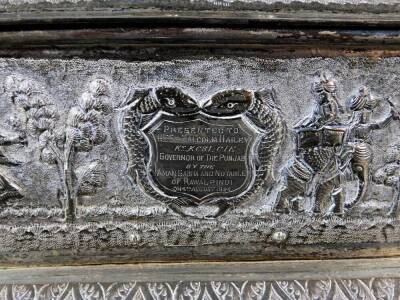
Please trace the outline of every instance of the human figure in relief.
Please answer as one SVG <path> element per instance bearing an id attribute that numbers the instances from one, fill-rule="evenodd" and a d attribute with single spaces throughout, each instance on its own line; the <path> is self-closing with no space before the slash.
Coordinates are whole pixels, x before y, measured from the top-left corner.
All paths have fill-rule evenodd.
<path id="1" fill-rule="evenodd" d="M 2 202 L 6 201 L 10 199 L 19 198 L 23 197 L 20 192 L 20 188 L 2 173 L 0 168 L 0 201 Z M 10 138 L 4 136 L 0 134 L 0 163 L 0 167 L 5 166 L 17 166 L 19 163 L 9 160 L 4 154 L 1 149 L 3 147 L 4 147 L 16 144 L 23 144 L 24 140 L 20 137 L 16 137 Z"/>
<path id="2" fill-rule="evenodd" d="M 330 202 L 330 206 L 327 210 L 326 214 L 343 214 L 344 193 L 342 189 L 343 175 L 338 171 L 339 163 L 337 159 L 337 153 L 342 144 L 345 130 L 340 124 L 340 120 L 342 109 L 336 95 L 337 86 L 334 80 L 329 79 L 327 75 L 323 73 L 312 85 L 311 91 L 314 97 L 315 103 L 313 113 L 295 125 L 294 130 L 296 138 L 296 145 L 295 154 L 293 158 L 284 169 L 282 176 L 284 186 L 278 197 L 278 201 L 275 209 L 279 212 L 287 212 L 292 205 L 294 210 L 298 210 L 302 201 L 303 206 L 306 199 L 310 199 L 312 204 L 311 211 L 315 213 L 321 213 L 322 205 L 326 200 Z"/>
<path id="3" fill-rule="evenodd" d="M 337 88 L 335 81 L 331 80 L 326 73 L 321 73 L 320 78 L 313 82 L 311 89 L 312 94 L 314 98 L 314 103 L 313 113 L 299 122 L 294 126 L 294 129 L 307 128 L 319 128 L 325 125 L 337 124 L 339 119 L 338 119 L 343 110 L 337 98 L 336 92 Z"/>
<path id="4" fill-rule="evenodd" d="M 353 171 L 357 178 L 359 183 L 357 195 L 353 200 L 345 204 L 345 208 L 349 209 L 366 198 L 370 180 L 371 164 L 373 156 L 372 145 L 372 139 L 371 135 L 373 131 L 385 128 L 394 119 L 399 119 L 399 113 L 391 102 L 387 101 L 390 106 L 390 112 L 382 119 L 378 121 L 370 120 L 374 110 L 383 99 L 379 98 L 373 97 L 367 87 L 361 87 L 356 94 L 352 96 L 349 102 L 349 109 L 353 112 L 348 124 L 348 132 L 347 132 L 345 152 L 342 154 L 344 165 L 349 161 Z"/>

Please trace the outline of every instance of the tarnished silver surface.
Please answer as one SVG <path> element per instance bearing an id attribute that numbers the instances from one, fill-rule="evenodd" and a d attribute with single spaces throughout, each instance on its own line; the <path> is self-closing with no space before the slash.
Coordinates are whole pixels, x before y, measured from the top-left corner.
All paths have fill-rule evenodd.
<path id="1" fill-rule="evenodd" d="M 162 258 L 187 258 L 193 245 L 197 254 L 190 258 L 270 255 L 290 256 L 294 248 L 297 256 L 306 256 L 318 246 L 317 254 L 323 256 L 323 248 L 334 248 L 338 257 L 343 249 L 379 243 L 392 249 L 400 240 L 398 207 L 400 146 L 397 133 L 399 125 L 399 59 L 395 57 L 376 60 L 364 58 L 310 58 L 298 59 L 210 58 L 153 62 L 132 62 L 114 61 L 2 59 L 0 63 L 1 101 L 1 236 L 0 243 L 3 262 L 53 261 L 46 256 L 54 256 L 62 260 L 77 251 L 82 262 L 98 259 L 101 252 L 118 253 L 118 259 L 156 260 Z M 244 189 L 214 196 L 191 194 L 188 201 L 181 194 L 167 191 L 172 179 L 165 178 L 162 188 L 153 181 L 161 179 L 150 174 L 160 169 L 151 161 L 161 153 L 152 149 L 145 124 L 157 124 L 159 116 L 165 115 L 178 124 L 189 124 L 193 129 L 232 125 L 232 118 L 241 118 L 258 142 L 247 152 L 234 153 L 254 162 L 254 177 L 250 176 Z M 228 146 L 238 143 L 246 136 L 238 132 L 230 137 Z M 222 182 L 202 180 L 199 184 L 219 186 Z M 182 162 L 175 165 L 167 165 L 175 171 L 182 171 Z M 176 141 L 178 134 L 173 142 L 180 150 L 187 142 Z M 204 127 L 206 118 L 214 120 Z M 215 168 L 216 163 L 212 161 L 207 164 Z M 206 177 L 198 173 L 196 180 Z M 240 171 L 240 164 L 232 165 Z"/>
<path id="2" fill-rule="evenodd" d="M 285 299 L 400 299 L 400 143 L 398 131 L 400 123 L 400 2 L 391 0 L 117 0 L 0 0 L 0 299 Z"/>
<path id="3" fill-rule="evenodd" d="M 303 261 L 283 262 L 224 263 L 155 264 L 114 266 L 110 265 L 78 267 L 66 267 L 6 270 L 0 271 L 0 299 L 6 299 L 155 299 L 202 299 L 269 299 L 273 300 L 296 299 L 339 299 L 343 300 L 364 299 L 379 299 L 394 300 L 399 298 L 399 288 L 398 259 L 378 259 L 374 262 L 366 260 Z"/>

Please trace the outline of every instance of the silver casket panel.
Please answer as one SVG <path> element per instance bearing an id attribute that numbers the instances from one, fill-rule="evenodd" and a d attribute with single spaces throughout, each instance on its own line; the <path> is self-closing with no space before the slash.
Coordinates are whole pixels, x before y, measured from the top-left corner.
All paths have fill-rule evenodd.
<path id="1" fill-rule="evenodd" d="M 399 198 L 400 145 L 398 138 L 400 94 L 399 58 L 315 58 L 293 59 L 227 58 L 209 58 L 204 59 L 136 62 L 113 61 L 4 59 L 0 60 L 1 106 L 1 181 L 0 242 L 3 262 L 62 261 L 75 254 L 82 262 L 101 260 L 101 253 L 115 254 L 108 261 L 277 256 L 282 257 L 346 256 L 342 249 L 367 249 L 370 244 L 391 247 L 400 241 L 398 204 Z"/>

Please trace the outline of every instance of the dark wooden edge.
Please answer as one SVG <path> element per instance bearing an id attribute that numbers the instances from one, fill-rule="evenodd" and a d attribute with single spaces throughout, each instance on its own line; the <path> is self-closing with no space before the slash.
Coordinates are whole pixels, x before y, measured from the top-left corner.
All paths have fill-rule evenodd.
<path id="1" fill-rule="evenodd" d="M 277 260 L 286 261 L 320 259 L 330 260 L 337 259 L 400 258 L 400 244 L 353 244 L 305 245 L 275 245 L 259 243 L 253 243 L 248 245 L 246 252 L 236 245 L 215 245 L 191 247 L 152 247 L 107 249 L 85 249 L 85 251 L 73 250 L 16 252 L 12 253 L 8 252 L 0 255 L 0 268 L 20 266 L 51 266 L 74 265 L 88 265 L 100 263 L 109 264 L 150 263 L 181 263 L 191 261 L 203 262 L 208 261 L 218 262 L 261 261 L 272 261 Z"/>
<path id="2" fill-rule="evenodd" d="M 318 28 L 305 30 L 293 29 L 270 29 L 250 28 L 242 29 L 222 28 L 188 27 L 183 28 L 175 27 L 150 28 L 144 27 L 136 28 L 128 27 L 85 29 L 10 31 L 0 31 L 0 49 L 16 47 L 21 48 L 57 45 L 82 47 L 89 46 L 146 46 L 159 45 L 170 46 L 195 45 L 209 47 L 218 47 L 218 45 L 233 45 L 245 47 L 253 45 L 317 45 L 321 47 L 328 46 L 358 46 L 373 47 L 383 49 L 390 49 L 390 47 L 400 45 L 400 30 L 326 30 Z"/>
<path id="3" fill-rule="evenodd" d="M 7 57 L 58 58 L 67 58 L 79 57 L 87 59 L 95 59 L 102 58 L 132 60 L 149 60 L 176 59 L 193 56 L 251 56 L 277 58 L 296 57 L 314 57 L 361 56 L 379 59 L 385 56 L 398 56 L 400 52 L 400 30 L 375 29 L 363 30 L 327 30 L 318 28 L 310 29 L 279 29 L 245 28 L 167 27 L 159 28 L 137 27 L 116 27 L 114 28 L 96 28 L 37 30 L 24 30 L 0 31 L 0 56 Z M 177 54 L 176 49 L 181 50 Z"/>
<path id="4" fill-rule="evenodd" d="M 135 281 L 148 282 L 171 281 L 183 281 L 187 280 L 194 281 L 227 280 L 231 281 L 244 280 L 291 280 L 298 279 L 307 280 L 329 278 L 358 278 L 381 277 L 400 277 L 400 258 L 379 258 L 373 259 L 333 260 L 326 261 L 320 260 L 298 261 L 245 262 L 233 262 L 215 263 L 210 262 L 194 263 L 166 263 L 160 264 L 150 263 L 144 264 L 114 265 L 78 266 L 20 268 L 0 269 L 0 284 L 35 284 L 71 282 L 126 282 Z"/>
<path id="5" fill-rule="evenodd" d="M 21 8 L 14 11 L 0 11 L 0 30 L 11 30 L 17 27 L 25 30 L 36 29 L 48 29 L 97 27 L 106 28 L 130 25 L 135 26 L 141 25 L 150 26 L 171 26 L 189 27 L 194 25 L 210 27 L 227 26 L 243 28 L 247 27 L 260 28 L 310 28 L 314 27 L 329 28 L 385 28 L 396 29 L 400 24 L 400 6 L 394 8 L 369 12 L 356 7 L 348 11 L 334 11 L 326 9 L 314 10 L 300 8 L 282 9 L 268 9 L 264 10 L 250 9 L 225 10 L 217 9 L 180 9 L 162 9 L 158 8 L 136 9 L 87 9 L 80 7 L 72 9 L 61 8 L 40 10 Z"/>
<path id="6" fill-rule="evenodd" d="M 204 54 L 228 55 L 230 51 L 236 51 L 233 55 L 240 56 L 242 52 L 254 52 L 255 56 L 283 57 L 348 56 L 366 56 L 370 57 L 397 56 L 400 48 L 400 4 L 386 5 L 327 5 L 319 7 L 316 2 L 309 5 L 305 3 L 264 5 L 251 1 L 246 4 L 235 3 L 229 6 L 213 5 L 206 1 L 188 1 L 172 0 L 165 4 L 161 1 L 83 1 L 73 5 L 66 3 L 50 4 L 0 5 L 0 56 L 11 57 L 52 57 L 67 58 L 73 57 L 92 58 L 116 58 L 130 60 L 130 54 L 140 60 L 149 59 L 145 50 L 157 51 L 154 60 L 163 57 L 170 59 L 177 52 L 173 49 L 180 48 L 185 56 Z M 109 54 L 117 49 L 118 53 Z"/>

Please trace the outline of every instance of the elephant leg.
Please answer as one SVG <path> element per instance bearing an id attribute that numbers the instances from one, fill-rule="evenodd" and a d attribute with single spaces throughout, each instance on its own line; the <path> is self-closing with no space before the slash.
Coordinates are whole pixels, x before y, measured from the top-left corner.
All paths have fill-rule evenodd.
<path id="1" fill-rule="evenodd" d="M 313 186 L 312 203 L 312 209 L 313 213 L 318 214 L 319 214 L 322 212 L 322 208 L 326 191 L 326 186 L 329 185 L 329 182 L 324 182 L 326 183 L 315 184 L 314 188 Z"/>
<path id="2" fill-rule="evenodd" d="M 391 217 L 396 217 L 398 208 L 399 204 L 398 206 L 399 199 L 394 199 L 394 200 L 391 205 L 388 213 L 386 214 Z"/>
<path id="3" fill-rule="evenodd" d="M 333 188 L 330 196 L 331 200 L 331 205 L 326 213 L 330 214 L 334 214 L 340 216 L 344 215 L 344 199 L 345 201 L 344 191 L 342 185 L 343 181 L 344 181 L 341 174 L 339 174 L 334 178 L 333 179 Z"/>
<path id="4" fill-rule="evenodd" d="M 292 178 L 288 178 L 286 187 L 278 193 L 277 201 L 274 210 L 279 213 L 283 213 L 288 214 L 292 210 L 297 212 L 301 210 L 299 200 L 304 198 L 305 190 L 305 185 L 298 182 Z"/>
<path id="5" fill-rule="evenodd" d="M 290 196 L 287 190 L 288 189 L 285 189 L 278 194 L 278 199 L 277 203 L 274 208 L 274 212 L 275 211 L 279 213 L 289 213 L 289 198 Z"/>
<path id="6" fill-rule="evenodd" d="M 320 197 L 318 192 L 317 192 L 315 197 L 314 198 L 312 208 L 312 212 L 316 214 L 320 214 L 322 210 L 322 204 L 323 202 L 321 197 Z"/>
<path id="7" fill-rule="evenodd" d="M 317 213 L 317 214 L 321 212 L 321 207 L 322 203 L 321 199 L 318 194 L 319 193 L 319 189 L 321 186 L 319 180 L 320 182 L 320 176 L 319 174 L 315 174 L 312 178 L 312 179 L 309 183 L 306 190 L 306 197 L 310 199 L 312 203 L 312 208 L 313 213 Z"/>
<path id="8" fill-rule="evenodd" d="M 289 177 L 287 172 L 285 172 L 282 176 L 280 184 L 283 186 L 279 189 L 279 190 L 273 210 L 278 213 L 285 213 L 285 214 L 289 213 L 289 200 L 293 191 L 293 182 L 291 178 Z"/>
<path id="9" fill-rule="evenodd" d="M 317 214 L 321 214 L 324 209 L 332 200 L 331 195 L 334 190 L 335 190 L 335 186 L 334 179 L 330 179 L 332 180 L 329 180 L 319 184 L 316 188 L 316 192 L 315 199 L 314 208 L 313 212 Z"/>
<path id="10" fill-rule="evenodd" d="M 305 199 L 301 197 L 297 197 L 291 200 L 291 207 L 293 212 L 303 212 L 304 210 L 304 203 L 302 204 L 300 203 L 305 201 L 303 200 Z"/>
<path id="11" fill-rule="evenodd" d="M 331 195 L 331 205 L 328 209 L 326 214 L 328 215 L 332 215 L 332 214 L 340 216 L 342 216 L 344 212 L 344 204 L 343 206 L 344 200 L 343 190 L 341 187 L 337 187 L 333 189 Z"/>

